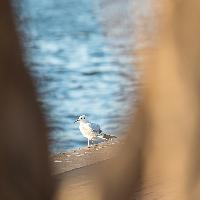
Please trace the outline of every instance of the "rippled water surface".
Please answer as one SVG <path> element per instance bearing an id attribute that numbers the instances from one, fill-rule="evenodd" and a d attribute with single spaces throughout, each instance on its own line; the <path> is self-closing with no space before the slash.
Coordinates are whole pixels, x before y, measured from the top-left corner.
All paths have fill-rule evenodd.
<path id="1" fill-rule="evenodd" d="M 138 75 L 134 68 L 134 58 L 130 52 L 131 46 L 134 41 L 127 40 L 126 33 L 130 33 L 130 26 L 126 19 L 128 5 L 120 17 L 121 21 L 118 21 L 112 24 L 112 20 L 108 17 L 109 11 L 108 6 L 103 1 L 93 0 L 23 0 L 18 6 L 20 9 L 20 21 L 22 25 L 22 29 L 25 35 L 24 43 L 27 53 L 27 60 L 30 71 L 36 82 L 39 96 L 39 100 L 42 104 L 46 112 L 48 124 L 52 131 L 50 137 L 53 140 L 52 151 L 57 152 L 65 151 L 72 148 L 83 146 L 87 144 L 86 140 L 80 133 L 77 126 L 73 123 L 77 116 L 81 114 L 87 115 L 90 120 L 100 124 L 103 130 L 112 134 L 118 135 L 120 131 L 126 127 L 126 122 L 130 115 L 130 100 L 133 102 L 136 98 L 136 86 Z M 121 9 L 120 4 L 116 3 L 112 13 L 117 12 Z M 121 120 L 124 123 L 120 124 Z"/>

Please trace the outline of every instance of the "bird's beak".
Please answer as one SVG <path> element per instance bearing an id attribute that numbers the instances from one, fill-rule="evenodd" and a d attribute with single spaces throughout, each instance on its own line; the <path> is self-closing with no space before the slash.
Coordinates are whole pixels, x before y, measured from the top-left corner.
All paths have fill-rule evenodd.
<path id="1" fill-rule="evenodd" d="M 75 123 L 79 121 L 80 120 L 78 119 L 73 122 Z"/>

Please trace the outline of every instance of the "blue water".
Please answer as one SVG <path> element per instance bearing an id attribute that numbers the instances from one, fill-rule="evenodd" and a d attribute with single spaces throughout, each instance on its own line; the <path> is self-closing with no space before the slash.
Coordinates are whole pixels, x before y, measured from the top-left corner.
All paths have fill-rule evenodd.
<path id="1" fill-rule="evenodd" d="M 134 67 L 135 58 L 131 53 L 132 46 L 134 41 L 127 40 L 126 33 L 130 33 L 129 25 L 126 20 L 120 22 L 119 26 L 113 25 L 105 21 L 109 20 L 107 9 L 102 10 L 102 1 L 93 0 L 24 0 L 20 4 L 16 4 L 19 11 L 19 21 L 21 25 L 21 30 L 25 36 L 22 37 L 26 53 L 26 60 L 29 66 L 29 70 L 35 81 L 39 97 L 38 99 L 45 111 L 47 121 L 51 131 L 50 138 L 53 142 L 51 147 L 53 152 L 59 152 L 86 145 L 88 141 L 79 133 L 78 126 L 73 123 L 77 116 L 81 114 L 87 115 L 90 120 L 101 125 L 102 129 L 111 134 L 119 135 L 122 130 L 126 129 L 128 120 L 134 108 L 138 79 L 138 74 Z M 114 8 L 116 13 L 122 8 L 120 6 Z M 127 14 L 128 5 L 123 14 Z"/>

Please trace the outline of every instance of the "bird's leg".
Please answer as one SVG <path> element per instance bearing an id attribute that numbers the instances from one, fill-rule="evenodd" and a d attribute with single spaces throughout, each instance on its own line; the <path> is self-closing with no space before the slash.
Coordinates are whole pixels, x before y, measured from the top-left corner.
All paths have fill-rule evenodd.
<path id="1" fill-rule="evenodd" d="M 88 140 L 88 148 L 89 146 L 89 138 Z"/>

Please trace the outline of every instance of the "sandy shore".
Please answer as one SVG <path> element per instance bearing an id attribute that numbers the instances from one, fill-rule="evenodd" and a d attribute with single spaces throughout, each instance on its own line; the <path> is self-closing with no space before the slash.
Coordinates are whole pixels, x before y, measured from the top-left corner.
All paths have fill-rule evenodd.
<path id="1" fill-rule="evenodd" d="M 79 168 L 95 164 L 102 161 L 107 160 L 115 156 L 115 153 L 120 147 L 123 143 L 123 139 L 114 139 L 100 143 L 96 145 L 93 145 L 88 148 L 88 147 L 81 148 L 69 151 L 70 152 L 64 152 L 52 155 L 51 157 L 51 161 L 53 168 L 53 174 L 56 175 L 60 174 Z"/>

